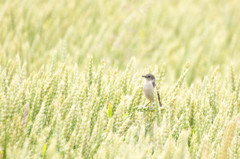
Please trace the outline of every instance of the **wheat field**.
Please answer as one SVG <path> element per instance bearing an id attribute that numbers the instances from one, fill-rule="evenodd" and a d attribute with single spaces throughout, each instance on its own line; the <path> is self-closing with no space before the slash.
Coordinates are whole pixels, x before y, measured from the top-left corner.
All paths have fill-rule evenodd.
<path id="1" fill-rule="evenodd" d="M 236 159 L 240 158 L 240 34 L 240 6 L 238 0 L 162 0 L 158 1 L 154 0 L 90 0 L 0 0 L 0 155 L 0 159 L 55 159 L 88 158 L 111 159 L 116 158 L 131 159 L 135 158 L 172 159 Z M 156 78 L 156 83 L 159 89 L 163 107 L 159 107 L 157 100 L 148 107 L 143 107 L 148 101 L 144 95 L 142 87 L 144 80 L 141 76 L 147 73 L 153 73 Z"/>

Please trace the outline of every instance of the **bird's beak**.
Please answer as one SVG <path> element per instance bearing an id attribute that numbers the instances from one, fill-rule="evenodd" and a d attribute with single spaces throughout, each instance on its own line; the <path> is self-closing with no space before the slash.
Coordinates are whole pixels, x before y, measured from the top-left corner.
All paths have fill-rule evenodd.
<path id="1" fill-rule="evenodd" d="M 144 74 L 142 77 L 146 78 L 146 76 Z"/>

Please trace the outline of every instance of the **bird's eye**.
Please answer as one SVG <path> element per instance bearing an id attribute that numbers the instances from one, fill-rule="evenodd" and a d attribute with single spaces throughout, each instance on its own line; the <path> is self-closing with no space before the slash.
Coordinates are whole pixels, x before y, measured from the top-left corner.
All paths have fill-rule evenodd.
<path id="1" fill-rule="evenodd" d="M 150 78 L 150 76 L 147 77 Z"/>

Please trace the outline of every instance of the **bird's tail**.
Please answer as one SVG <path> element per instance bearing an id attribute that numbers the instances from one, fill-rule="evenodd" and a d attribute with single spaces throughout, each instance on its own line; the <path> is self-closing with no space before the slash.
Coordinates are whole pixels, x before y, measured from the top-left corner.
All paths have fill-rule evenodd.
<path id="1" fill-rule="evenodd" d="M 159 91 L 157 89 L 158 100 L 160 108 L 161 106 L 162 108 L 162 103 L 161 103 Z"/>

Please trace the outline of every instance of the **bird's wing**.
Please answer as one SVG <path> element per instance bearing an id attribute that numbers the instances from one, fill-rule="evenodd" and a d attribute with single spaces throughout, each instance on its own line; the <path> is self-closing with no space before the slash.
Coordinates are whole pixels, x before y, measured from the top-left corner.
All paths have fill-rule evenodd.
<path id="1" fill-rule="evenodd" d="M 156 84 L 155 81 L 152 82 L 154 88 L 155 86 L 156 88 Z"/>

